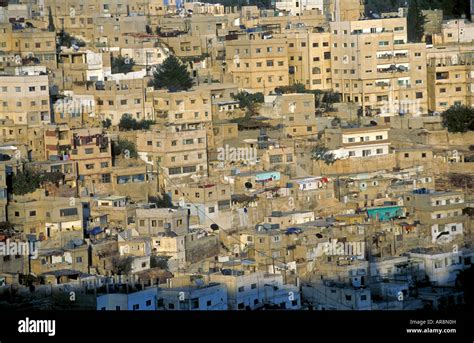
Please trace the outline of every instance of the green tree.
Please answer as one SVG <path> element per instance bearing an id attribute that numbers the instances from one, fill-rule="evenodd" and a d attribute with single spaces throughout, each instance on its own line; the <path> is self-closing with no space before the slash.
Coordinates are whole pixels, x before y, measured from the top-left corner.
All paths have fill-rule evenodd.
<path id="1" fill-rule="evenodd" d="M 112 122 L 110 118 L 107 118 L 101 122 L 103 128 L 108 129 L 112 126 Z"/>
<path id="2" fill-rule="evenodd" d="M 239 101 L 239 107 L 243 110 L 245 110 L 246 118 L 249 118 L 257 114 L 260 107 L 260 104 L 264 102 L 264 94 L 259 92 L 255 93 L 251 93 L 244 91 L 242 91 L 233 96 L 234 100 Z"/>
<path id="3" fill-rule="evenodd" d="M 130 257 L 121 258 L 117 258 L 113 260 L 113 266 L 114 272 L 120 275 L 127 275 L 131 272 L 132 268 L 132 266 L 133 258 L 129 256 Z"/>
<path id="4" fill-rule="evenodd" d="M 457 105 L 451 107 L 442 113 L 442 122 L 444 127 L 450 132 L 456 133 L 457 132 L 461 132 L 461 133 L 474 130 L 474 109 L 468 106 L 461 105 Z"/>
<path id="5" fill-rule="evenodd" d="M 163 270 L 168 270 L 168 263 L 169 257 L 165 256 L 156 256 L 152 255 L 150 259 L 150 267 L 153 268 L 159 268 Z"/>
<path id="6" fill-rule="evenodd" d="M 71 48 L 72 45 L 75 45 L 79 47 L 83 47 L 85 46 L 85 42 L 71 35 L 63 30 L 62 29 L 58 35 L 58 48 L 62 46 L 66 47 Z"/>
<path id="7" fill-rule="evenodd" d="M 190 89 L 193 85 L 193 81 L 188 71 L 186 66 L 175 56 L 171 55 L 160 65 L 154 73 L 153 78 L 150 82 L 149 85 L 154 87 L 156 89 L 167 89 L 170 91 L 177 91 L 186 90 Z"/>
<path id="8" fill-rule="evenodd" d="M 114 157 L 117 156 L 121 155 L 125 157 L 136 158 L 138 157 L 136 146 L 134 143 L 128 140 L 119 138 L 116 142 L 112 140 L 112 153 Z"/>
<path id="9" fill-rule="evenodd" d="M 422 13 L 422 10 L 419 3 L 419 0 L 411 0 L 408 8 L 407 19 L 408 41 L 414 43 L 421 42 L 422 38 L 423 38 L 424 32 L 425 17 Z"/>
<path id="10" fill-rule="evenodd" d="M 121 73 L 127 74 L 127 73 L 131 72 L 135 63 L 133 59 L 126 57 L 119 56 L 117 57 L 112 57 L 112 61 L 111 66 L 112 74 Z"/>
<path id="11" fill-rule="evenodd" d="M 34 192 L 34 191 L 40 187 L 41 183 L 41 178 L 39 174 L 35 171 L 31 169 L 25 169 L 13 175 L 12 188 L 13 194 L 18 195 L 22 195 Z"/>
<path id="12" fill-rule="evenodd" d="M 51 32 L 55 32 L 55 27 L 53 18 L 51 8 L 52 7 L 48 7 L 48 31 Z"/>
<path id="13" fill-rule="evenodd" d="M 332 165 L 337 159 L 334 153 L 330 152 L 330 151 L 327 147 L 322 144 L 318 144 L 312 149 L 311 154 L 311 159 L 318 161 L 322 161 L 326 164 L 328 165 Z"/>
<path id="14" fill-rule="evenodd" d="M 119 123 L 119 129 L 123 131 L 136 130 L 147 130 L 155 123 L 153 120 L 149 120 L 143 119 L 140 121 L 138 121 L 129 114 L 124 114 L 121 118 L 120 122 Z"/>

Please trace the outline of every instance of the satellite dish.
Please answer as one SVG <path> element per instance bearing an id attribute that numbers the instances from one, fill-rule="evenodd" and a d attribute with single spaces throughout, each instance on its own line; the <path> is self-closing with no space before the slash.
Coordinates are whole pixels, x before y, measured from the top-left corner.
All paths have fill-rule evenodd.
<path id="1" fill-rule="evenodd" d="M 318 234 L 317 232 L 316 237 L 320 239 L 324 237 L 319 233 Z"/>
<path id="2" fill-rule="evenodd" d="M 246 182 L 245 185 L 246 188 L 249 189 L 253 188 L 253 186 L 251 182 Z"/>
<path id="3" fill-rule="evenodd" d="M 210 228 L 214 231 L 215 231 L 219 230 L 219 226 L 217 224 L 213 223 L 214 224 L 211 224 Z"/>

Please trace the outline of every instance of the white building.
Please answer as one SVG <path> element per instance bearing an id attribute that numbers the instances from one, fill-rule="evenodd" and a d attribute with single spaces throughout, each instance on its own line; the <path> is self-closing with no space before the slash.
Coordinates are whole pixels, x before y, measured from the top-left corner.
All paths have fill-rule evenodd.
<path id="1" fill-rule="evenodd" d="M 471 266 L 474 255 L 474 250 L 459 250 L 453 249 L 453 251 L 445 252 L 437 252 L 433 250 L 425 249 L 420 249 L 409 253 L 411 259 L 421 262 L 421 268 L 429 279 L 431 283 L 437 286 L 454 286 L 458 273 Z"/>
<path id="2" fill-rule="evenodd" d="M 228 305 L 230 310 L 244 310 L 248 309 L 252 310 L 266 306 L 277 306 L 288 310 L 301 308 L 301 295 L 297 287 L 284 285 L 282 275 L 272 274 L 268 274 L 261 272 L 246 274 L 242 271 L 229 270 L 224 273 L 211 274 L 209 279 L 213 282 L 218 282 L 226 285 L 228 294 Z"/>
<path id="3" fill-rule="evenodd" d="M 355 288 L 346 284 L 328 281 L 324 283 L 319 283 L 309 284 L 302 287 L 303 296 L 316 310 L 371 310 L 371 293 L 370 289 L 364 288 Z"/>
<path id="4" fill-rule="evenodd" d="M 227 293 L 225 285 L 210 282 L 211 283 L 200 286 L 196 285 L 167 289 L 160 289 L 158 293 L 157 308 L 159 310 L 223 310 L 227 310 L 228 306 L 227 301 Z"/>
<path id="5" fill-rule="evenodd" d="M 390 142 L 388 137 L 389 127 L 384 127 L 375 126 L 371 127 L 347 128 L 334 130 L 330 129 L 325 133 L 328 137 L 328 141 L 327 145 L 332 149 L 331 152 L 335 154 L 337 158 L 354 158 L 361 157 L 380 156 L 389 154 Z"/>
<path id="6" fill-rule="evenodd" d="M 303 11 L 312 10 L 317 10 L 323 13 L 324 7 L 324 0 L 277 0 L 275 5 L 277 10 L 289 12 L 290 15 L 298 16 L 303 14 Z"/>
<path id="7" fill-rule="evenodd" d="M 157 300 L 158 288 L 150 288 L 144 290 L 132 293 L 127 294 L 119 293 L 107 294 L 101 295 L 97 297 L 97 310 L 108 311 L 131 310 L 157 310 Z"/>

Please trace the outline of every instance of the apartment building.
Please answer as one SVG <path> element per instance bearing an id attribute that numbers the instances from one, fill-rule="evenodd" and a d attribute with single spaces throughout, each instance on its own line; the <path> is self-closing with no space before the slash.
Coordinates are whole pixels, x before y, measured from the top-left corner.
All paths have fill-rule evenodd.
<path id="1" fill-rule="evenodd" d="M 206 151 L 207 143 L 206 130 L 202 129 L 190 130 L 181 130 L 171 127 L 163 130 L 154 129 L 150 131 L 137 133 L 137 148 L 138 154 L 146 163 L 159 167 L 159 175 L 164 178 L 160 182 L 170 185 L 173 184 L 169 179 L 188 177 L 192 175 L 196 175 L 207 176 L 207 155 Z"/>
<path id="2" fill-rule="evenodd" d="M 324 0 L 324 10 L 328 19 L 336 22 L 341 21 L 349 21 L 358 20 L 365 17 L 365 8 L 366 0 Z"/>
<path id="3" fill-rule="evenodd" d="M 64 90 L 73 90 L 73 83 L 77 82 L 96 81 L 104 81 L 104 73 L 107 68 L 106 67 L 110 68 L 110 66 L 103 62 L 111 55 L 104 53 L 98 53 L 88 50 L 83 50 L 67 49 L 63 48 L 59 55 L 58 63 L 58 67 L 61 74 L 61 80 L 57 80 L 58 85 Z"/>
<path id="4" fill-rule="evenodd" d="M 391 144 L 388 135 L 390 128 L 385 126 L 374 126 L 370 127 L 364 127 L 329 129 L 324 130 L 324 140 L 327 147 L 335 154 L 337 158 L 353 158 L 386 155 L 390 153 L 389 148 Z"/>
<path id="5" fill-rule="evenodd" d="M 193 311 L 206 310 L 218 310 L 223 311 L 228 309 L 227 291 L 225 285 L 214 282 L 200 285 L 189 285 L 180 287 L 165 289 L 167 288 L 160 289 L 157 299 L 157 310 L 164 310 L 168 311 L 175 310 L 189 310 Z"/>
<path id="6" fill-rule="evenodd" d="M 120 0 L 109 1 L 102 4 L 89 0 L 74 1 L 70 0 L 66 1 L 58 0 L 46 0 L 38 9 L 42 16 L 47 16 L 50 10 L 53 17 L 54 24 L 56 28 L 61 28 L 74 36 L 80 37 L 88 41 L 98 41 L 100 36 L 111 37 L 110 44 L 114 43 L 121 33 L 127 32 L 125 23 L 132 26 L 143 22 L 143 30 L 138 32 L 145 32 L 145 21 L 144 17 L 157 1 L 153 0 L 144 2 L 134 1 L 126 3 Z"/>
<path id="7" fill-rule="evenodd" d="M 183 209 L 169 209 L 148 207 L 136 208 L 136 221 L 135 219 L 137 230 L 140 235 L 155 236 L 161 233 L 169 233 L 173 232 L 179 236 L 188 232 L 189 225 L 188 214 L 187 210 Z"/>
<path id="8" fill-rule="evenodd" d="M 284 35 L 273 35 L 269 33 L 259 32 L 255 32 L 242 35 L 230 35 L 225 42 L 226 54 L 226 63 L 228 72 L 232 75 L 233 81 L 240 88 L 252 92 L 262 92 L 266 94 L 273 92 L 276 87 L 289 85 L 288 66 L 288 41 Z"/>
<path id="9" fill-rule="evenodd" d="M 454 19 L 445 21 L 442 25 L 441 33 L 435 34 L 433 38 L 433 43 L 439 45 L 446 44 L 450 44 L 471 43 L 474 39 L 474 23 L 471 22 L 465 19 Z"/>
<path id="10" fill-rule="evenodd" d="M 374 115 L 387 116 L 400 115 L 419 116 L 427 112 L 428 103 L 426 69 L 426 44 L 407 44 L 407 27 L 406 18 L 386 18 L 369 20 L 338 22 L 331 22 L 330 27 L 332 38 L 331 46 L 332 64 L 332 83 L 334 91 L 342 94 L 343 101 L 356 103 L 361 106 L 365 115 Z"/>
<path id="11" fill-rule="evenodd" d="M 225 285 L 227 291 L 228 301 L 228 310 L 252 310 L 264 308 L 266 306 L 279 306 L 280 309 L 293 310 L 301 309 L 301 295 L 298 288 L 284 284 L 283 276 L 275 274 L 268 274 L 264 272 L 246 273 L 241 270 L 234 270 L 228 269 L 218 273 L 210 274 L 210 280 Z"/>
<path id="12" fill-rule="evenodd" d="M 474 59 L 474 49 L 471 47 L 464 48 L 459 46 L 452 47 L 448 46 L 440 46 L 432 49 L 428 56 L 427 78 L 428 82 L 429 108 L 430 111 L 441 113 L 450 107 L 456 105 L 461 105 L 472 106 L 473 100 L 474 67 L 473 63 Z"/>
<path id="13" fill-rule="evenodd" d="M 424 272 L 435 286 L 444 286 L 451 287 L 455 286 L 457 278 L 460 272 L 468 268 L 472 268 L 472 258 L 474 254 L 471 249 L 460 249 L 456 251 L 452 251 L 452 249 L 442 250 L 431 248 L 418 248 L 409 252 L 410 259 L 419 263 L 420 265 L 420 270 Z"/>
<path id="14" fill-rule="evenodd" d="M 425 189 L 417 189 L 408 194 L 404 198 L 405 204 L 407 208 L 420 222 L 421 228 L 428 238 L 430 243 L 439 244 L 445 244 L 463 237 L 466 225 L 466 216 L 463 215 L 463 209 L 466 207 L 464 198 L 464 194 L 460 191 L 452 191 L 444 192 Z"/>
<path id="15" fill-rule="evenodd" d="M 60 242 L 64 242 L 68 239 L 79 238 L 83 238 L 83 227 L 82 204 L 79 199 L 73 198 L 46 197 L 43 190 L 38 191 L 25 196 L 16 196 L 7 208 L 8 221 L 12 223 L 24 236 L 30 235 L 34 236 L 37 240 L 55 240 Z"/>
<path id="16" fill-rule="evenodd" d="M 13 66 L 24 65 L 32 63 L 36 64 L 40 64 L 50 69 L 56 69 L 56 36 L 55 32 L 51 32 L 35 28 L 29 28 L 22 25 L 15 25 L 11 23 L 0 24 L 0 48 L 5 54 L 0 57 L 0 64 L 4 66 Z"/>
<path id="17" fill-rule="evenodd" d="M 77 116 L 79 116 L 90 122 L 98 123 L 109 118 L 112 122 L 112 125 L 118 125 L 121 119 L 124 115 L 128 115 L 137 120 L 153 120 L 153 110 L 150 103 L 146 102 L 144 87 L 146 87 L 146 82 L 142 79 L 126 79 L 122 80 L 112 80 L 101 82 L 100 81 L 89 83 L 76 83 L 72 89 L 75 101 L 73 108 Z M 93 101 L 89 98 L 93 96 Z"/>
<path id="18" fill-rule="evenodd" d="M 162 91 L 157 91 L 147 94 L 153 105 L 156 121 L 158 125 L 171 125 L 175 126 L 177 130 L 183 130 L 203 128 L 202 123 L 209 123 L 212 119 L 212 101 L 210 88 L 204 87 L 200 87 L 187 91 L 176 92 Z"/>
<path id="19" fill-rule="evenodd" d="M 48 75 L 0 75 L 0 119 L 12 120 L 15 125 L 27 125 L 27 127 L 37 127 L 51 122 L 51 116 L 49 94 Z"/>
<path id="20" fill-rule="evenodd" d="M 319 12 L 323 13 L 324 9 L 324 5 L 325 1 L 323 0 L 305 0 L 301 1 L 295 0 L 278 0 L 275 4 L 276 9 L 280 11 L 286 12 L 293 16 L 300 16 L 304 11 L 309 10 L 316 10 Z"/>
<path id="21" fill-rule="evenodd" d="M 289 80 L 291 84 L 296 83 L 302 83 L 307 89 L 316 90 L 327 90 L 332 88 L 331 34 L 327 31 L 323 31 L 321 28 L 306 27 L 290 29 L 285 31 L 288 42 L 288 54 Z"/>
<path id="22" fill-rule="evenodd" d="M 307 136 L 317 134 L 314 94 L 289 94 L 267 95 L 260 109 L 260 115 L 270 118 L 271 124 L 283 126 L 283 131 L 286 136 L 291 137 Z"/>
<path id="23" fill-rule="evenodd" d="M 111 183 L 110 170 L 112 166 L 111 147 L 111 141 L 103 132 L 101 128 L 91 128 L 89 129 L 78 129 L 71 131 L 72 137 L 70 142 L 69 159 L 77 163 L 77 170 L 79 178 L 79 185 L 81 194 L 96 194 L 96 183 Z"/>
<path id="24" fill-rule="evenodd" d="M 204 180 L 198 183 L 190 183 L 175 185 L 171 185 L 167 188 L 173 203 L 188 210 L 194 223 L 209 227 L 215 223 L 224 229 L 230 228 L 232 223 L 231 208 L 231 185 L 219 182 L 214 182 L 211 180 Z"/>

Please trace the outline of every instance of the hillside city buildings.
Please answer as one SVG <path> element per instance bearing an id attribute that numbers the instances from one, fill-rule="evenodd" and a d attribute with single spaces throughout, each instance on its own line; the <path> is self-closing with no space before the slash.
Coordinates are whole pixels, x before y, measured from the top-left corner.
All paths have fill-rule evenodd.
<path id="1" fill-rule="evenodd" d="M 465 306 L 463 276 L 472 273 L 473 253 L 474 131 L 452 133 L 443 126 L 442 113 L 453 106 L 474 107 L 474 24 L 467 17 L 447 18 L 439 8 L 423 12 L 427 17 L 421 42 L 410 42 L 407 9 L 373 15 L 362 0 L 278 0 L 268 9 L 251 6 L 232 7 L 195 1 L 18 0 L 0 3 L 0 307 L 48 308 L 52 301 L 58 308 L 106 310 L 248 310 L 271 309 L 298 310 L 405 310 L 454 308 Z M 178 59 L 192 79 L 192 87 L 154 87 L 151 82 L 173 56 Z M 65 290 L 74 290 L 78 298 L 73 304 L 59 296 Z M 35 301 L 25 295 L 33 286 Z"/>

